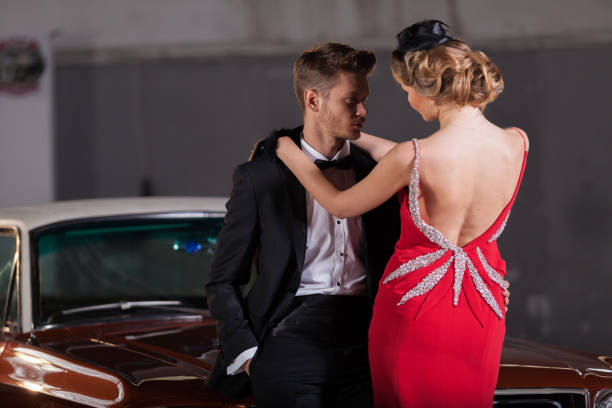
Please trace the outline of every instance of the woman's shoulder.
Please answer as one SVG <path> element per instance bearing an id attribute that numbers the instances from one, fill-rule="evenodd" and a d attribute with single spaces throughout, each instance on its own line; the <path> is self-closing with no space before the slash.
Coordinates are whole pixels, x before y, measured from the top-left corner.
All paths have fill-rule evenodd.
<path id="1" fill-rule="evenodd" d="M 524 146 L 524 150 L 527 151 L 529 150 L 529 139 L 526 132 L 522 129 L 517 127 L 512 126 L 514 127 L 510 127 L 503 129 L 503 130 L 512 137 L 519 139 L 522 139 L 522 143 Z"/>
<path id="2" fill-rule="evenodd" d="M 389 153 L 394 159 L 402 162 L 408 165 L 412 165 L 416 153 L 415 139 L 411 139 L 400 143 L 393 147 Z"/>
<path id="3" fill-rule="evenodd" d="M 449 163 L 460 159 L 461 155 L 457 149 L 457 145 L 461 145 L 453 132 L 446 129 L 441 129 L 422 139 L 418 140 L 420 160 L 426 162 L 431 165 L 441 162 Z"/>

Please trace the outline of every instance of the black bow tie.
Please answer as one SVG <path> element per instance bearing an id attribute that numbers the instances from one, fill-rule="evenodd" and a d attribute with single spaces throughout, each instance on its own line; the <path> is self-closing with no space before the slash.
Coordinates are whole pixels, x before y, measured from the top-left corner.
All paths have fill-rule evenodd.
<path id="1" fill-rule="evenodd" d="M 317 159 L 314 163 L 319 169 L 324 170 L 331 167 L 335 168 L 346 169 L 351 168 L 351 161 L 350 156 L 347 155 L 337 160 L 323 160 Z"/>

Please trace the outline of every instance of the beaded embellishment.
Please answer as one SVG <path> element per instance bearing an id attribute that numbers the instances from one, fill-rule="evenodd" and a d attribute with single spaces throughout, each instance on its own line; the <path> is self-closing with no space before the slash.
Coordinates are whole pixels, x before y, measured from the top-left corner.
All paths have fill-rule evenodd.
<path id="1" fill-rule="evenodd" d="M 491 243 L 497 239 L 502 233 L 505 228 L 509 218 L 510 214 L 510 212 L 509 211 L 506 217 L 499 228 L 492 236 L 488 241 L 490 243 Z"/>
<path id="2" fill-rule="evenodd" d="M 453 254 L 446 263 L 432 271 L 410 290 L 404 294 L 397 306 L 401 305 L 413 297 L 422 295 L 432 290 L 447 272 L 454 260 L 453 305 L 457 306 L 459 299 L 464 276 L 467 269 L 476 289 L 482 298 L 499 318 L 503 318 L 503 314 L 492 293 L 478 272 L 473 261 L 463 249 L 454 244 L 434 227 L 428 224 L 421 218 L 418 200 L 419 179 L 419 152 L 417 139 L 413 139 L 415 150 L 415 160 L 409 186 L 409 209 L 413 222 L 430 241 L 438 245 L 441 249 L 414 258 L 404 263 L 386 277 L 383 283 L 387 283 L 416 270 L 430 265 L 444 256 L 448 251 L 452 251 Z M 503 279 L 500 274 L 488 264 L 480 248 L 476 247 L 478 258 L 489 278 L 505 290 Z M 507 221 L 508 217 L 506 219 L 488 242 L 493 242 L 501 234 Z"/>
<path id="3" fill-rule="evenodd" d="M 489 265 L 480 248 L 477 246 L 476 251 L 480 261 L 488 275 L 491 280 L 497 284 L 503 289 L 506 289 L 503 278 L 494 268 Z"/>

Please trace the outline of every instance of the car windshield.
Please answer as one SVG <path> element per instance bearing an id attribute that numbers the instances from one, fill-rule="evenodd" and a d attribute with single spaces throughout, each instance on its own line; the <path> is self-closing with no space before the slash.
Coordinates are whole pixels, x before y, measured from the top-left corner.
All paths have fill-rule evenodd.
<path id="1" fill-rule="evenodd" d="M 128 313 L 146 313 L 172 310 L 176 311 L 206 308 L 204 286 L 223 219 L 220 215 L 216 217 L 187 219 L 169 218 L 165 219 L 99 222 L 49 229 L 37 236 L 38 269 L 40 302 L 39 320 L 42 325 L 115 316 Z"/>

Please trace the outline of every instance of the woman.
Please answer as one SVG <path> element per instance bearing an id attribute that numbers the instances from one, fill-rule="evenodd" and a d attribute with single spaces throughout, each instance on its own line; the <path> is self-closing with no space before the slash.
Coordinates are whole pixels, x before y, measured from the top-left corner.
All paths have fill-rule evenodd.
<path id="1" fill-rule="evenodd" d="M 517 128 L 503 129 L 488 121 L 482 114 L 483 109 L 501 93 L 504 86 L 500 72 L 484 53 L 472 50 L 463 42 L 447 35 L 444 22 L 429 20 L 409 26 L 398 35 L 399 45 L 392 55 L 391 67 L 394 78 L 407 94 L 410 105 L 427 121 L 438 120 L 441 129 L 426 138 L 397 144 L 363 133 L 356 143 L 379 162 L 369 176 L 348 190 L 338 191 L 288 138 L 280 138 L 277 154 L 321 205 L 338 217 L 357 216 L 374 208 L 396 193 L 401 203 L 402 232 L 379 286 L 370 329 L 370 360 L 376 407 L 491 407 L 496 383 L 505 328 L 502 294 L 505 263 L 500 256 L 496 241 L 505 225 L 523 174 L 528 146 L 527 136 Z"/>

